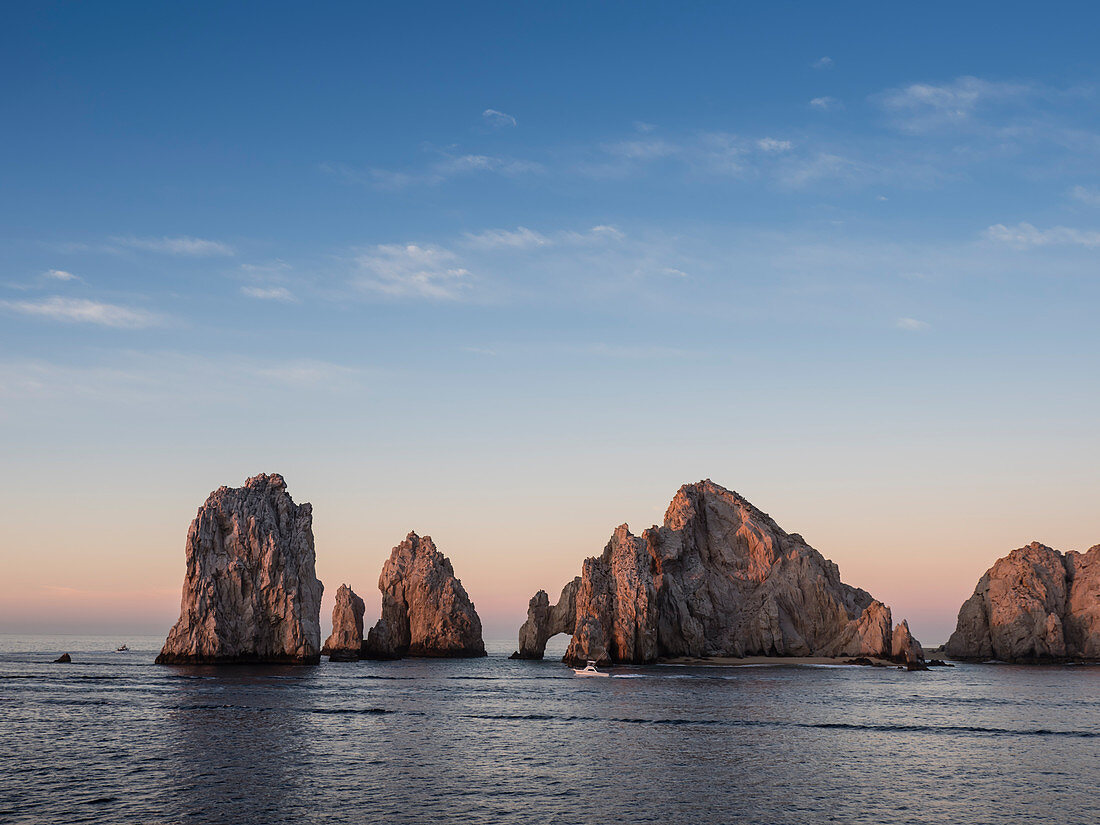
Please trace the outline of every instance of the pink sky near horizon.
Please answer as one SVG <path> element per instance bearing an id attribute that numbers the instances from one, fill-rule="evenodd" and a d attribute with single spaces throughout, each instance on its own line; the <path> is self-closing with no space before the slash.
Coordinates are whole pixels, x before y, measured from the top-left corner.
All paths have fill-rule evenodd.
<path id="1" fill-rule="evenodd" d="M 600 554 L 614 527 L 626 520 L 636 534 L 660 519 L 680 483 L 697 480 L 618 479 L 620 485 L 576 484 L 573 489 L 534 482 L 488 487 L 480 493 L 444 485 L 435 493 L 373 487 L 356 490 L 288 471 L 288 490 L 297 502 L 313 502 L 318 574 L 325 585 L 321 624 L 327 633 L 336 588 L 347 582 L 365 599 L 370 623 L 379 615 L 377 577 L 391 549 L 410 529 L 432 537 L 450 560 L 478 609 L 488 639 L 513 639 L 525 616 L 527 601 L 537 589 L 546 589 L 554 601 L 563 585 L 580 571 L 583 557 Z M 1036 538 L 1060 550 L 1083 550 L 1100 541 L 1100 521 L 1085 499 L 1036 491 L 1027 499 L 1012 492 L 974 491 L 966 509 L 949 489 L 900 490 L 871 485 L 858 490 L 814 486 L 808 477 L 794 484 L 773 478 L 757 485 L 711 473 L 715 481 L 737 491 L 838 564 L 845 582 L 865 589 L 892 607 L 895 621 L 908 617 L 913 632 L 923 643 L 943 642 L 953 628 L 958 607 L 994 560 Z M 68 501 L 63 518 L 27 518 L 38 499 L 31 484 L 19 509 L 4 512 L 5 574 L 0 579 L 0 632 L 106 633 L 116 635 L 166 633 L 178 615 L 187 527 L 207 493 L 183 476 L 172 485 L 130 490 L 125 499 L 72 478 L 56 492 Z M 221 479 L 232 487 L 244 482 L 243 476 Z"/>

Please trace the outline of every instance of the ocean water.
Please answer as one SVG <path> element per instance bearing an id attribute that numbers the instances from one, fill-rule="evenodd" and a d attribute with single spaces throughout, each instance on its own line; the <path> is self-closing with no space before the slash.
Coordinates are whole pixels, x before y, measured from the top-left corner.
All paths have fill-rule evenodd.
<path id="1" fill-rule="evenodd" d="M 153 665 L 161 639 L 130 639 L 131 653 L 112 652 L 120 640 L 0 637 L 0 822 L 5 823 L 973 823 L 1100 822 L 1100 667 L 1025 668 L 1002 665 L 966 665 L 923 673 L 852 667 L 618 667 L 609 679 L 577 679 L 561 662 L 510 662 L 511 642 L 489 643 L 491 655 L 482 660 L 324 663 L 318 667 L 181 668 Z M 66 650 L 74 657 L 71 666 L 49 662 Z"/>

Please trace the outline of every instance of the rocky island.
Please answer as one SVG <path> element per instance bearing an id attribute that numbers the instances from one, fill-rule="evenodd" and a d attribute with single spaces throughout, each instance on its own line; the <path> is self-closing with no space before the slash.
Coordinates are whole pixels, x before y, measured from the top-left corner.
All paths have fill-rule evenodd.
<path id="1" fill-rule="evenodd" d="M 795 533 L 787 534 L 766 514 L 735 493 L 707 480 L 681 487 L 669 506 L 663 523 L 634 536 L 625 524 L 615 530 L 601 556 L 585 559 L 580 576 L 567 584 L 553 606 L 544 590 L 530 600 L 527 619 L 519 631 L 519 649 L 512 658 L 542 659 L 547 639 L 560 632 L 573 635 L 564 659 L 569 662 L 644 663 L 679 657 L 815 656 L 888 658 L 921 669 L 924 654 L 904 621 L 894 627 L 890 609 L 865 591 L 842 583 L 838 568 Z"/>
<path id="2" fill-rule="evenodd" d="M 486 655 L 480 619 L 460 580 L 456 578 L 451 563 L 435 546 L 430 536 L 421 537 L 411 531 L 404 541 L 394 547 L 382 570 L 378 585 L 382 595 L 381 618 L 369 632 L 362 649 L 364 658 L 391 659 L 405 656 L 422 657 L 480 657 Z"/>
<path id="3" fill-rule="evenodd" d="M 1071 551 L 1064 554 L 1038 542 L 1032 542 L 1000 559 L 981 577 L 972 595 L 960 608 L 956 628 L 945 648 L 951 658 L 976 660 L 995 659 L 1007 662 L 1030 663 L 1076 661 L 1100 661 L 1100 544 L 1083 553 Z"/>
<path id="4" fill-rule="evenodd" d="M 319 615 L 323 586 L 315 574 L 315 554 L 311 504 L 295 505 L 280 474 L 261 474 L 247 480 L 241 488 L 222 487 L 210 494 L 191 524 L 186 541 L 186 567 L 180 615 L 156 661 L 162 664 L 214 664 L 248 662 L 316 664 L 320 657 L 320 630 Z"/>

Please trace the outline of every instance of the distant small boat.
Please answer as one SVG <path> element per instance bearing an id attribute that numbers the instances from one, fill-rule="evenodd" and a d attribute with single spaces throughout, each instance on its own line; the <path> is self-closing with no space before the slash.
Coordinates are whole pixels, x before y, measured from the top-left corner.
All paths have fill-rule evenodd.
<path id="1" fill-rule="evenodd" d="M 125 652 L 129 651 L 129 648 L 125 643 L 116 648 L 116 652 Z"/>
<path id="2" fill-rule="evenodd" d="M 592 660 L 588 660 L 585 668 L 581 669 L 574 668 L 574 672 L 575 676 L 584 677 L 610 677 L 609 673 L 597 671 L 596 662 Z"/>

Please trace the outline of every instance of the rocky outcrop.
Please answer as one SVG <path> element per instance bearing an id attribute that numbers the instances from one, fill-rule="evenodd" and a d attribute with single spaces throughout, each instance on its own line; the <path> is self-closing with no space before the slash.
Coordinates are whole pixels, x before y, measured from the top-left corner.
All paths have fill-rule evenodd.
<path id="1" fill-rule="evenodd" d="M 338 590 L 332 616 L 332 632 L 322 648 L 322 654 L 330 656 L 330 661 L 354 661 L 360 659 L 363 643 L 363 620 L 365 609 L 364 601 L 346 584 L 342 584 Z"/>
<path id="2" fill-rule="evenodd" d="M 994 659 L 1012 662 L 1035 662 L 1077 660 L 1100 660 L 1100 544 L 1083 553 L 1073 551 L 1063 554 L 1036 541 L 998 560 L 980 579 L 973 594 L 960 608 L 956 629 L 946 645 L 946 654 L 957 659 Z"/>
<path id="3" fill-rule="evenodd" d="M 64 653 L 52 662 L 54 663 L 71 663 L 72 661 L 71 657 L 69 653 Z"/>
<path id="4" fill-rule="evenodd" d="M 283 476 L 262 474 L 247 480 L 241 488 L 221 487 L 210 495 L 189 528 L 186 543 L 186 568 L 180 616 L 156 661 L 163 664 L 259 662 L 316 664 L 320 656 L 320 630 L 319 615 L 323 586 L 316 576 L 311 504 L 296 505 L 287 492 Z"/>
<path id="5" fill-rule="evenodd" d="M 437 550 L 431 538 L 411 532 L 402 543 L 395 547 L 383 567 L 379 581 L 382 598 L 381 618 L 369 632 L 362 649 L 366 658 L 389 659 L 406 656 L 423 657 L 485 657 L 481 622 L 472 603 L 447 558 Z"/>
<path id="6" fill-rule="evenodd" d="M 682 487 L 669 506 L 663 523 L 634 537 L 625 524 L 615 530 L 601 556 L 584 560 L 581 577 L 566 586 L 558 603 L 551 606 L 544 590 L 532 598 L 514 658 L 542 658 L 547 638 L 561 632 L 573 634 L 565 660 L 642 663 L 670 657 L 742 657 L 751 655 L 893 657 L 896 639 L 900 653 L 920 656 L 916 643 L 909 644 L 908 626 L 900 636 L 893 631 L 890 609 L 864 591 L 842 583 L 837 566 L 808 545 L 798 534 L 786 534 L 772 519 L 737 494 L 707 480 Z"/>
<path id="7" fill-rule="evenodd" d="M 532 658 L 541 659 L 547 642 L 552 636 L 562 633 L 572 634 L 575 625 L 576 611 L 576 595 L 582 581 L 581 577 L 576 577 L 563 588 L 556 604 L 550 605 L 548 595 L 545 590 L 539 590 L 529 602 L 528 617 L 519 632 L 519 649 L 509 658 L 518 659 Z"/>

